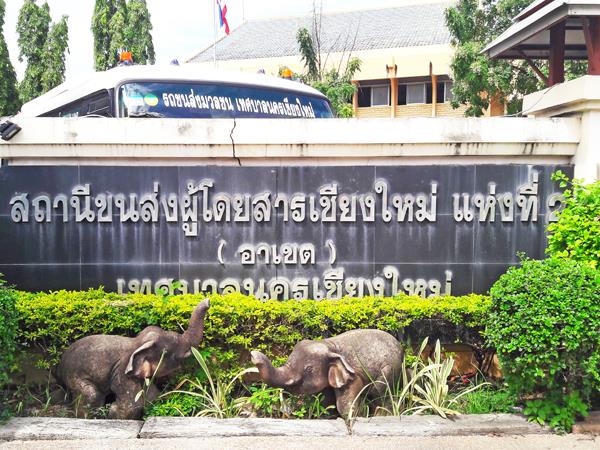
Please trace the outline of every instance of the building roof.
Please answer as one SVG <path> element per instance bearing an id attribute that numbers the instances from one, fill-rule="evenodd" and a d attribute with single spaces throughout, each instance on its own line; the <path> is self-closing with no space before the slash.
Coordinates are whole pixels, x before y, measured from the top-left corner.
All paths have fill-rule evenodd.
<path id="1" fill-rule="evenodd" d="M 450 36 L 445 23 L 445 11 L 452 3 L 434 3 L 430 4 L 420 4 L 391 8 L 323 14 L 321 24 L 322 48 L 325 53 L 365 50 L 422 46 L 450 43 Z M 310 31 L 313 17 L 307 16 L 249 21 L 240 26 L 229 35 L 217 42 L 217 60 L 253 59 L 299 55 L 296 37 L 298 29 L 304 27 Z M 213 44 L 190 59 L 189 62 L 199 63 L 213 60 Z"/>

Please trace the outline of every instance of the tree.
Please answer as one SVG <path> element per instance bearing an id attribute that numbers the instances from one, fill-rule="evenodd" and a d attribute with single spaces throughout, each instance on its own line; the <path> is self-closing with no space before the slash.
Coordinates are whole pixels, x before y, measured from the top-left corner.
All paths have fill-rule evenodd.
<path id="1" fill-rule="evenodd" d="M 303 81 L 315 88 L 328 97 L 337 116 L 342 117 L 352 117 L 353 112 L 352 105 L 352 96 L 356 89 L 352 81 L 354 74 L 360 70 L 361 62 L 357 57 L 351 57 L 351 51 L 354 45 L 355 35 L 353 42 L 349 42 L 349 35 L 347 36 L 338 67 L 327 68 L 328 53 L 324 54 L 321 27 L 322 12 L 320 6 L 318 10 L 314 2 L 311 31 L 306 28 L 300 28 L 297 32 L 296 38 L 298 43 L 301 56 L 307 72 L 302 77 Z M 341 69 L 345 59 L 345 68 Z M 347 49 L 349 54 L 345 57 Z"/>
<path id="2" fill-rule="evenodd" d="M 127 15 L 127 6 L 125 0 L 116 0 L 115 4 L 116 8 L 114 13 L 109 22 L 110 45 L 109 46 L 109 68 L 115 67 L 119 60 L 118 56 L 120 51 L 128 48 L 128 41 L 126 33 Z"/>
<path id="3" fill-rule="evenodd" d="M 505 104 L 509 114 L 521 112 L 522 96 L 546 87 L 526 61 L 491 60 L 481 53 L 485 46 L 510 26 L 514 17 L 534 0 L 459 0 L 457 5 L 446 9 L 446 22 L 451 35 L 451 41 L 456 50 L 450 65 L 454 81 L 452 106 L 456 109 L 460 104 L 467 105 L 466 116 L 481 116 L 493 98 Z M 565 73 L 567 78 L 572 78 L 585 73 L 586 63 L 567 62 Z M 537 62 L 537 69 L 543 73 L 548 71 L 546 62 Z"/>
<path id="4" fill-rule="evenodd" d="M 94 37 L 94 47 L 95 69 L 99 71 L 110 69 L 118 64 L 118 54 L 120 50 L 126 49 L 132 52 L 134 62 L 142 64 L 153 64 L 155 60 L 155 54 L 151 32 L 152 28 L 151 19 L 145 0 L 96 0 L 91 29 Z"/>
<path id="5" fill-rule="evenodd" d="M 129 0 L 127 7 L 127 18 L 128 16 L 127 31 L 128 49 L 132 52 L 133 60 L 144 64 L 148 63 L 153 64 L 155 61 L 155 52 L 153 44 L 151 32 L 152 28 L 151 20 L 145 0 Z"/>
<path id="6" fill-rule="evenodd" d="M 19 52 L 19 61 L 27 60 L 27 65 L 23 80 L 19 86 L 19 95 L 22 102 L 26 102 L 40 95 L 64 81 L 65 63 L 64 65 L 65 52 L 68 48 L 68 35 L 67 16 L 63 16 L 57 24 L 51 24 L 50 8 L 46 2 L 41 6 L 36 5 L 35 0 L 25 0 L 19 14 L 17 25 Z"/>
<path id="7" fill-rule="evenodd" d="M 96 70 L 106 70 L 109 66 L 110 54 L 109 52 L 111 37 L 109 30 L 109 23 L 116 10 L 113 0 L 96 0 L 94 11 L 92 18 L 92 24 L 91 28 L 94 38 L 94 65 Z"/>
<path id="8" fill-rule="evenodd" d="M 3 33 L 4 18 L 6 5 L 5 0 L 0 0 L 0 116 L 14 115 L 19 110 L 20 104 L 17 87 L 17 81 L 15 71 L 11 63 L 7 46 Z"/>
<path id="9" fill-rule="evenodd" d="M 44 92 L 56 87 L 64 81 L 66 51 L 68 48 L 68 28 L 66 16 L 63 16 L 59 22 L 52 25 L 47 39 L 44 48 L 42 57 L 46 68 L 41 78 L 42 88 Z"/>

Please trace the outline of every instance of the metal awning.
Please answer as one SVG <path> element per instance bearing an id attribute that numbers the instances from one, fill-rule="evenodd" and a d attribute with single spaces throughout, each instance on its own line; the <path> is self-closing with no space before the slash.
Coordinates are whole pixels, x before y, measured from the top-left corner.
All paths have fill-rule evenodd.
<path id="1" fill-rule="evenodd" d="M 516 59 L 550 59 L 550 28 L 564 21 L 565 25 L 564 59 L 584 60 L 588 58 L 588 54 L 583 29 L 583 19 L 600 15 L 600 0 L 537 0 L 515 17 L 515 23 L 487 46 L 483 51 L 491 58 Z"/>

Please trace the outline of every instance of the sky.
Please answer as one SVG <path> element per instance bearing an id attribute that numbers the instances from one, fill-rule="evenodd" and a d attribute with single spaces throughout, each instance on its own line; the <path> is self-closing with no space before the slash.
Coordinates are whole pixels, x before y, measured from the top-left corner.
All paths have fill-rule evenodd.
<path id="1" fill-rule="evenodd" d="M 147 0 L 153 26 L 152 34 L 156 53 L 157 64 L 168 64 L 173 58 L 183 62 L 212 43 L 214 39 L 213 0 Z M 83 77 L 93 71 L 93 39 L 90 27 L 95 0 L 47 0 L 54 22 L 64 15 L 69 15 L 69 54 L 67 55 L 66 78 L 71 79 Z M 222 5 L 227 5 L 227 17 L 230 27 L 234 29 L 248 20 L 311 14 L 314 0 L 221 0 Z M 322 0 L 323 13 L 363 9 L 372 9 L 418 3 L 432 3 L 437 0 Z M 11 59 L 20 80 L 26 66 L 18 61 L 17 36 L 15 30 L 19 11 L 24 0 L 6 0 L 7 6 L 4 29 L 4 33 Z M 218 30 L 218 37 L 223 36 L 224 31 Z M 42 4 L 44 0 L 37 0 L 38 4 Z"/>

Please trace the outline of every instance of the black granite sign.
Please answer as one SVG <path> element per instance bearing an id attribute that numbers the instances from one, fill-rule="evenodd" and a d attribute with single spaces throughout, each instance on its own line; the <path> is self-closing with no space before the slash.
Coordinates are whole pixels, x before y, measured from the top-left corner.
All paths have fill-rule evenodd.
<path id="1" fill-rule="evenodd" d="M 101 285 L 110 290 L 125 292 L 156 292 L 164 289 L 176 292 L 244 292 L 263 298 L 336 298 L 348 295 L 391 295 L 400 292 L 424 296 L 486 292 L 502 272 L 518 261 L 518 251 L 534 258 L 543 258 L 545 245 L 544 229 L 560 207 L 560 191 L 549 175 L 558 168 L 571 175 L 571 166 L 486 165 L 440 166 L 317 167 L 223 167 L 9 166 L 0 168 L 0 271 L 9 282 L 24 290 L 84 289 Z"/>

